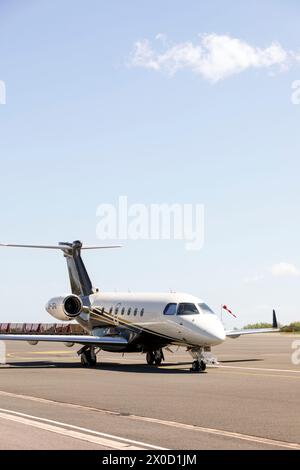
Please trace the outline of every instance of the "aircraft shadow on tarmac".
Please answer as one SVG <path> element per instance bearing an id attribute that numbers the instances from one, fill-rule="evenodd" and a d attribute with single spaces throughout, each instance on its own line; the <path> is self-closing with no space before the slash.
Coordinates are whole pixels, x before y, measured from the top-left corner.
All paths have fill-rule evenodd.
<path id="1" fill-rule="evenodd" d="M 146 365 L 147 364 L 136 364 L 112 362 L 100 362 L 94 367 L 85 368 L 79 363 L 43 361 L 30 361 L 26 362 L 14 362 L 3 365 L 0 369 L 73 369 L 90 370 L 95 372 L 95 373 L 103 371 L 113 371 L 135 373 L 145 373 L 168 374 L 183 374 L 190 373 L 191 362 L 183 363 L 165 363 L 159 367 Z M 180 366 L 185 368 L 181 370 Z"/>
<path id="2" fill-rule="evenodd" d="M 170 363 L 166 362 L 159 367 L 146 365 L 147 364 L 136 364 L 112 362 L 99 362 L 96 367 L 86 368 L 96 372 L 99 371 L 113 371 L 135 373 L 175 374 L 183 374 L 190 373 L 191 362 L 174 362 Z M 15 362 L 7 363 L 7 365 L 2 365 L 0 369 L 48 369 L 85 369 L 79 362 L 47 361 L 37 361 L 19 362 Z M 263 361 L 263 359 L 259 359 L 240 359 L 219 361 L 220 364 L 227 363 L 233 363 L 254 362 Z"/>

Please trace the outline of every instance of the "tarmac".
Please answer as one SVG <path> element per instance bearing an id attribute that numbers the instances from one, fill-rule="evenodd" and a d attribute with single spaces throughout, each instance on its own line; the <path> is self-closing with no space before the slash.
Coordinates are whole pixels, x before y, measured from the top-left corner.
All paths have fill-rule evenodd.
<path id="1" fill-rule="evenodd" d="M 300 335 L 277 334 L 251 335 L 234 340 L 230 339 L 212 351 L 220 363 L 215 366 L 209 366 L 205 373 L 190 373 L 192 358 L 182 349 L 172 348 L 173 353 L 165 351 L 165 362 L 159 367 L 147 366 L 144 355 L 136 354 L 123 355 L 99 352 L 97 367 L 88 369 L 82 367 L 76 352 L 79 347 L 68 348 L 63 345 L 40 343 L 35 347 L 23 342 L 7 342 L 6 364 L 0 366 L 0 449 L 94 449 L 98 450 L 165 449 L 272 449 L 277 450 L 300 449 Z"/>

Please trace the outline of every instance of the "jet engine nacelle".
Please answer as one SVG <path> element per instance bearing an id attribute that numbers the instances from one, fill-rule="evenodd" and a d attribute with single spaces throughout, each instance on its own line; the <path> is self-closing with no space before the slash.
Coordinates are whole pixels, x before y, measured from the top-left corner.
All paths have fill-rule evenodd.
<path id="1" fill-rule="evenodd" d="M 82 312 L 83 306 L 82 300 L 78 296 L 74 295 L 69 295 L 65 297 L 60 297 L 52 298 L 46 305 L 46 311 L 52 316 L 56 319 L 62 321 L 70 321 L 77 317 Z"/>

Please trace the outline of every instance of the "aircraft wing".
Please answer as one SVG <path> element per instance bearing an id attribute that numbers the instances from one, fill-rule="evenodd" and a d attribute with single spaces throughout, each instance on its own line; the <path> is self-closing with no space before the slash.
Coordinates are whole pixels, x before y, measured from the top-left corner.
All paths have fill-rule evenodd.
<path id="1" fill-rule="evenodd" d="M 108 337 L 110 336 L 103 337 L 87 335 L 46 335 L 18 334 L 0 334 L 0 340 L 5 341 L 32 341 L 55 342 L 68 343 L 89 344 L 96 345 L 100 347 L 110 345 L 122 346 L 122 345 L 126 346 L 128 342 L 125 338 L 117 337 Z"/>
<path id="2" fill-rule="evenodd" d="M 231 330 L 224 332 L 226 333 L 226 337 L 235 338 L 237 338 L 243 335 L 256 334 L 271 333 L 280 332 L 280 329 L 267 328 L 267 329 L 252 329 L 246 330 L 248 329 L 240 330 Z"/>
<path id="3" fill-rule="evenodd" d="M 280 328 L 278 328 L 278 324 L 275 310 L 273 310 L 273 324 L 272 328 L 257 329 L 253 329 L 233 330 L 229 330 L 224 333 L 226 333 L 226 337 L 233 338 L 237 338 L 244 335 L 254 334 L 258 334 L 271 333 L 280 332 Z"/>

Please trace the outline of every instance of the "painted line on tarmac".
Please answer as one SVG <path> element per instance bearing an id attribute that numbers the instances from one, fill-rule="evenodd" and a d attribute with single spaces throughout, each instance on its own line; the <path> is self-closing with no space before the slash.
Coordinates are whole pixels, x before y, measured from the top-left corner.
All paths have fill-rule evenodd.
<path id="1" fill-rule="evenodd" d="M 300 370 L 284 369 L 264 368 L 245 367 L 239 366 L 230 366 L 216 365 L 218 366 L 213 366 L 213 368 L 225 368 L 232 369 L 249 370 L 257 371 L 276 372 L 284 372 L 291 373 L 300 374 Z"/>
<path id="2" fill-rule="evenodd" d="M 116 411 L 105 410 L 97 408 L 57 401 L 32 396 L 15 394 L 10 392 L 0 391 L 0 396 L 4 396 L 14 398 L 27 400 L 45 404 L 59 405 L 65 407 L 80 409 L 86 411 L 95 411 L 106 415 L 117 416 L 122 418 L 145 422 L 196 432 L 219 436 L 231 439 L 236 439 L 251 442 L 268 446 L 290 449 L 296 450 L 300 450 L 300 443 L 296 443 L 277 440 L 250 435 L 213 428 L 209 428 L 177 422 L 130 414 L 123 415 L 122 412 Z M 125 438 L 117 438 L 120 440 L 128 441 Z M 152 448 L 158 449 L 160 448 L 152 446 Z M 151 447 L 148 443 L 146 447 Z M 139 442 L 137 441 L 129 441 L 132 442 Z"/>
<path id="3" fill-rule="evenodd" d="M 217 365 L 208 365 L 208 368 L 213 369 L 219 369 L 223 368 L 232 369 L 249 370 L 265 372 L 284 372 L 289 373 L 300 374 L 300 370 L 288 369 L 263 368 L 248 367 L 223 365 L 221 363 Z M 185 365 L 178 361 L 167 360 L 166 363 L 167 365 L 162 364 L 158 369 L 173 369 L 179 366 L 186 366 L 186 362 Z M 122 360 L 117 363 L 119 364 L 122 363 L 121 361 L 125 361 L 136 362 L 143 364 L 141 361 L 122 358 Z M 189 370 L 191 367 L 180 367 L 180 369 Z M 116 363 L 113 357 L 108 357 L 106 358 Z M 101 367 L 101 362 L 99 364 Z M 189 362 L 187 358 L 187 362 Z"/>
<path id="4" fill-rule="evenodd" d="M 300 376 L 286 375 L 279 374 L 261 373 L 253 372 L 231 371 L 233 370 L 228 371 L 224 370 L 220 370 L 218 373 L 226 375 L 227 374 L 252 377 L 257 377 L 281 379 L 281 378 L 293 380 L 300 380 Z"/>
<path id="5" fill-rule="evenodd" d="M 235 439 L 243 440 L 265 445 L 278 447 L 296 450 L 300 450 L 300 444 L 276 440 L 255 436 L 212 428 L 208 428 L 169 421 L 162 420 L 154 418 L 138 417 L 140 416 L 129 415 L 130 418 L 136 420 L 145 421 L 178 428 L 192 431 L 196 431 L 208 434 Z"/>
<path id="6" fill-rule="evenodd" d="M 109 448 L 109 449 L 126 450 L 145 450 L 149 449 L 164 450 L 168 450 L 161 447 L 155 446 L 138 441 L 122 438 L 118 436 L 107 434 L 57 421 L 43 418 L 9 410 L 0 408 L 0 419 L 4 419 L 40 429 L 62 435 L 68 437 L 85 441 Z"/>
<path id="7" fill-rule="evenodd" d="M 44 356 L 51 355 L 66 355 L 73 354 L 74 356 L 74 351 L 64 351 L 58 350 L 60 351 L 51 350 L 53 351 L 31 351 L 30 354 L 39 355 L 46 355 Z"/>

